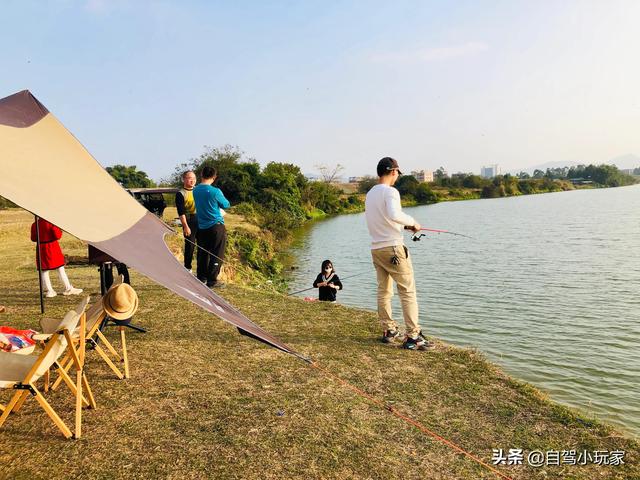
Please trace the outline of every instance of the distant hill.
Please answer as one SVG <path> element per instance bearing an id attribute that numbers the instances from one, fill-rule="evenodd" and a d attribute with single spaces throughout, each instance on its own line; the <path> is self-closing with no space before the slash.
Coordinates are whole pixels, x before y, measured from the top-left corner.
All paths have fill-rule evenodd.
<path id="1" fill-rule="evenodd" d="M 513 170 L 508 173 L 517 174 L 523 171 L 532 174 L 536 170 L 546 171 L 549 167 L 550 169 L 557 168 L 561 168 L 566 166 L 570 167 L 579 165 L 579 162 L 561 162 L 557 161 L 553 162 L 548 162 L 541 164 L 524 168 Z"/>
<path id="2" fill-rule="evenodd" d="M 616 157 L 608 162 L 607 163 L 615 165 L 621 169 L 627 169 L 636 168 L 640 167 L 640 156 L 632 154 L 627 154 L 620 156 Z"/>
<path id="3" fill-rule="evenodd" d="M 554 161 L 519 169 L 510 170 L 509 173 L 514 174 L 524 171 L 531 174 L 536 170 L 546 171 L 548 169 L 576 166 L 582 164 L 580 163 L 589 164 L 587 162 L 559 161 Z M 595 162 L 597 165 L 602 163 L 615 165 L 620 169 L 627 169 L 640 167 L 640 156 L 632 154 L 626 154 L 614 158 L 607 161 Z"/>

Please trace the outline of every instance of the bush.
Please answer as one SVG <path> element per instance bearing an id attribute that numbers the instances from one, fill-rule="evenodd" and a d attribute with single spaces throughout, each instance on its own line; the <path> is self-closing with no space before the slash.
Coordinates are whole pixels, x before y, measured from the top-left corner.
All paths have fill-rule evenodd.
<path id="1" fill-rule="evenodd" d="M 401 196 L 410 196 L 415 198 L 417 189 L 420 184 L 416 178 L 411 175 L 404 175 L 398 179 L 395 185 Z"/>
<path id="2" fill-rule="evenodd" d="M 343 205 L 340 198 L 341 190 L 328 183 L 319 181 L 314 181 L 307 184 L 302 194 L 302 199 L 304 203 L 308 205 L 310 209 L 315 208 L 319 209 L 326 213 L 331 214 L 341 212 Z"/>
<path id="3" fill-rule="evenodd" d="M 366 194 L 370 189 L 378 183 L 378 177 L 366 176 L 359 182 L 358 183 L 358 192 Z"/>
<path id="4" fill-rule="evenodd" d="M 439 200 L 437 196 L 430 188 L 427 183 L 422 183 L 416 188 L 415 197 L 416 201 L 423 204 L 431 203 L 435 203 Z"/>

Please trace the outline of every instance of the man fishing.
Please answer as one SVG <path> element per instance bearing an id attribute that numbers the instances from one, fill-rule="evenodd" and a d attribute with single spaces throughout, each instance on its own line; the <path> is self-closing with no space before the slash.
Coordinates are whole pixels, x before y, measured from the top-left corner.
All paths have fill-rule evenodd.
<path id="1" fill-rule="evenodd" d="M 412 217 L 402 212 L 399 192 L 393 186 L 401 174 L 397 160 L 385 156 L 379 161 L 377 167 L 378 183 L 367 193 L 365 203 L 365 215 L 368 229 L 372 239 L 371 252 L 377 278 L 377 305 L 378 317 L 383 330 L 382 343 L 392 343 L 400 334 L 398 327 L 392 316 L 391 299 L 393 295 L 393 280 L 397 285 L 397 289 L 400 296 L 406 332 L 403 348 L 422 351 L 431 349 L 435 346 L 423 337 L 419 324 L 419 315 L 413 267 L 403 240 L 403 229 L 407 227 L 414 232 L 420 232 L 421 226 Z"/>

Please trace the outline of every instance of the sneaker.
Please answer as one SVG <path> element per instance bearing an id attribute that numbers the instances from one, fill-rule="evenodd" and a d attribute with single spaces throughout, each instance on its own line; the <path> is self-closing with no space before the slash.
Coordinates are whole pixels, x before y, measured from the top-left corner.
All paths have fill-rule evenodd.
<path id="1" fill-rule="evenodd" d="M 226 283 L 218 281 L 219 282 L 214 283 L 211 287 L 211 288 L 218 289 L 224 288 L 226 287 Z"/>
<path id="2" fill-rule="evenodd" d="M 67 296 L 72 295 L 78 295 L 83 292 L 83 289 L 75 288 L 73 287 L 69 289 L 64 291 L 63 294 L 63 295 Z"/>
<path id="3" fill-rule="evenodd" d="M 421 331 L 416 338 L 407 337 L 403 344 L 403 348 L 411 350 L 425 351 L 435 349 L 435 344 L 425 339 Z"/>
<path id="4" fill-rule="evenodd" d="M 400 334 L 399 329 L 394 329 L 396 330 L 385 330 L 382 337 L 381 341 L 384 343 L 390 343 L 394 341 Z"/>
<path id="5" fill-rule="evenodd" d="M 49 298 L 53 298 L 53 297 L 57 296 L 57 293 L 54 291 L 48 291 L 45 293 L 45 297 Z"/>

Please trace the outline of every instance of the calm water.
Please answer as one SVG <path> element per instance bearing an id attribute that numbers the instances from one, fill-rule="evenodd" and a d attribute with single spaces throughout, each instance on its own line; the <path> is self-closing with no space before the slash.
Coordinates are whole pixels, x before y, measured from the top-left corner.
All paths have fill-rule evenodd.
<path id="1" fill-rule="evenodd" d="M 426 227 L 450 230 L 470 235 L 473 239 L 437 234 L 416 243 L 406 240 L 411 253 L 416 276 L 422 324 L 427 332 L 456 345 L 476 347 L 514 376 L 534 384 L 562 403 L 578 407 L 589 414 L 608 421 L 637 437 L 640 433 L 640 186 L 611 189 L 587 190 L 501 199 L 443 203 L 405 210 Z M 375 309 L 375 275 L 370 260 L 368 235 L 363 214 L 342 216 L 318 223 L 304 233 L 291 250 L 300 269 L 292 273 L 291 291 L 310 286 L 324 258 L 330 258 L 341 276 L 368 272 L 345 282 L 345 289 L 337 295 L 340 303 Z M 397 295 L 394 300 L 396 318 L 402 320 Z M 318 294 L 312 290 L 299 296 Z"/>

